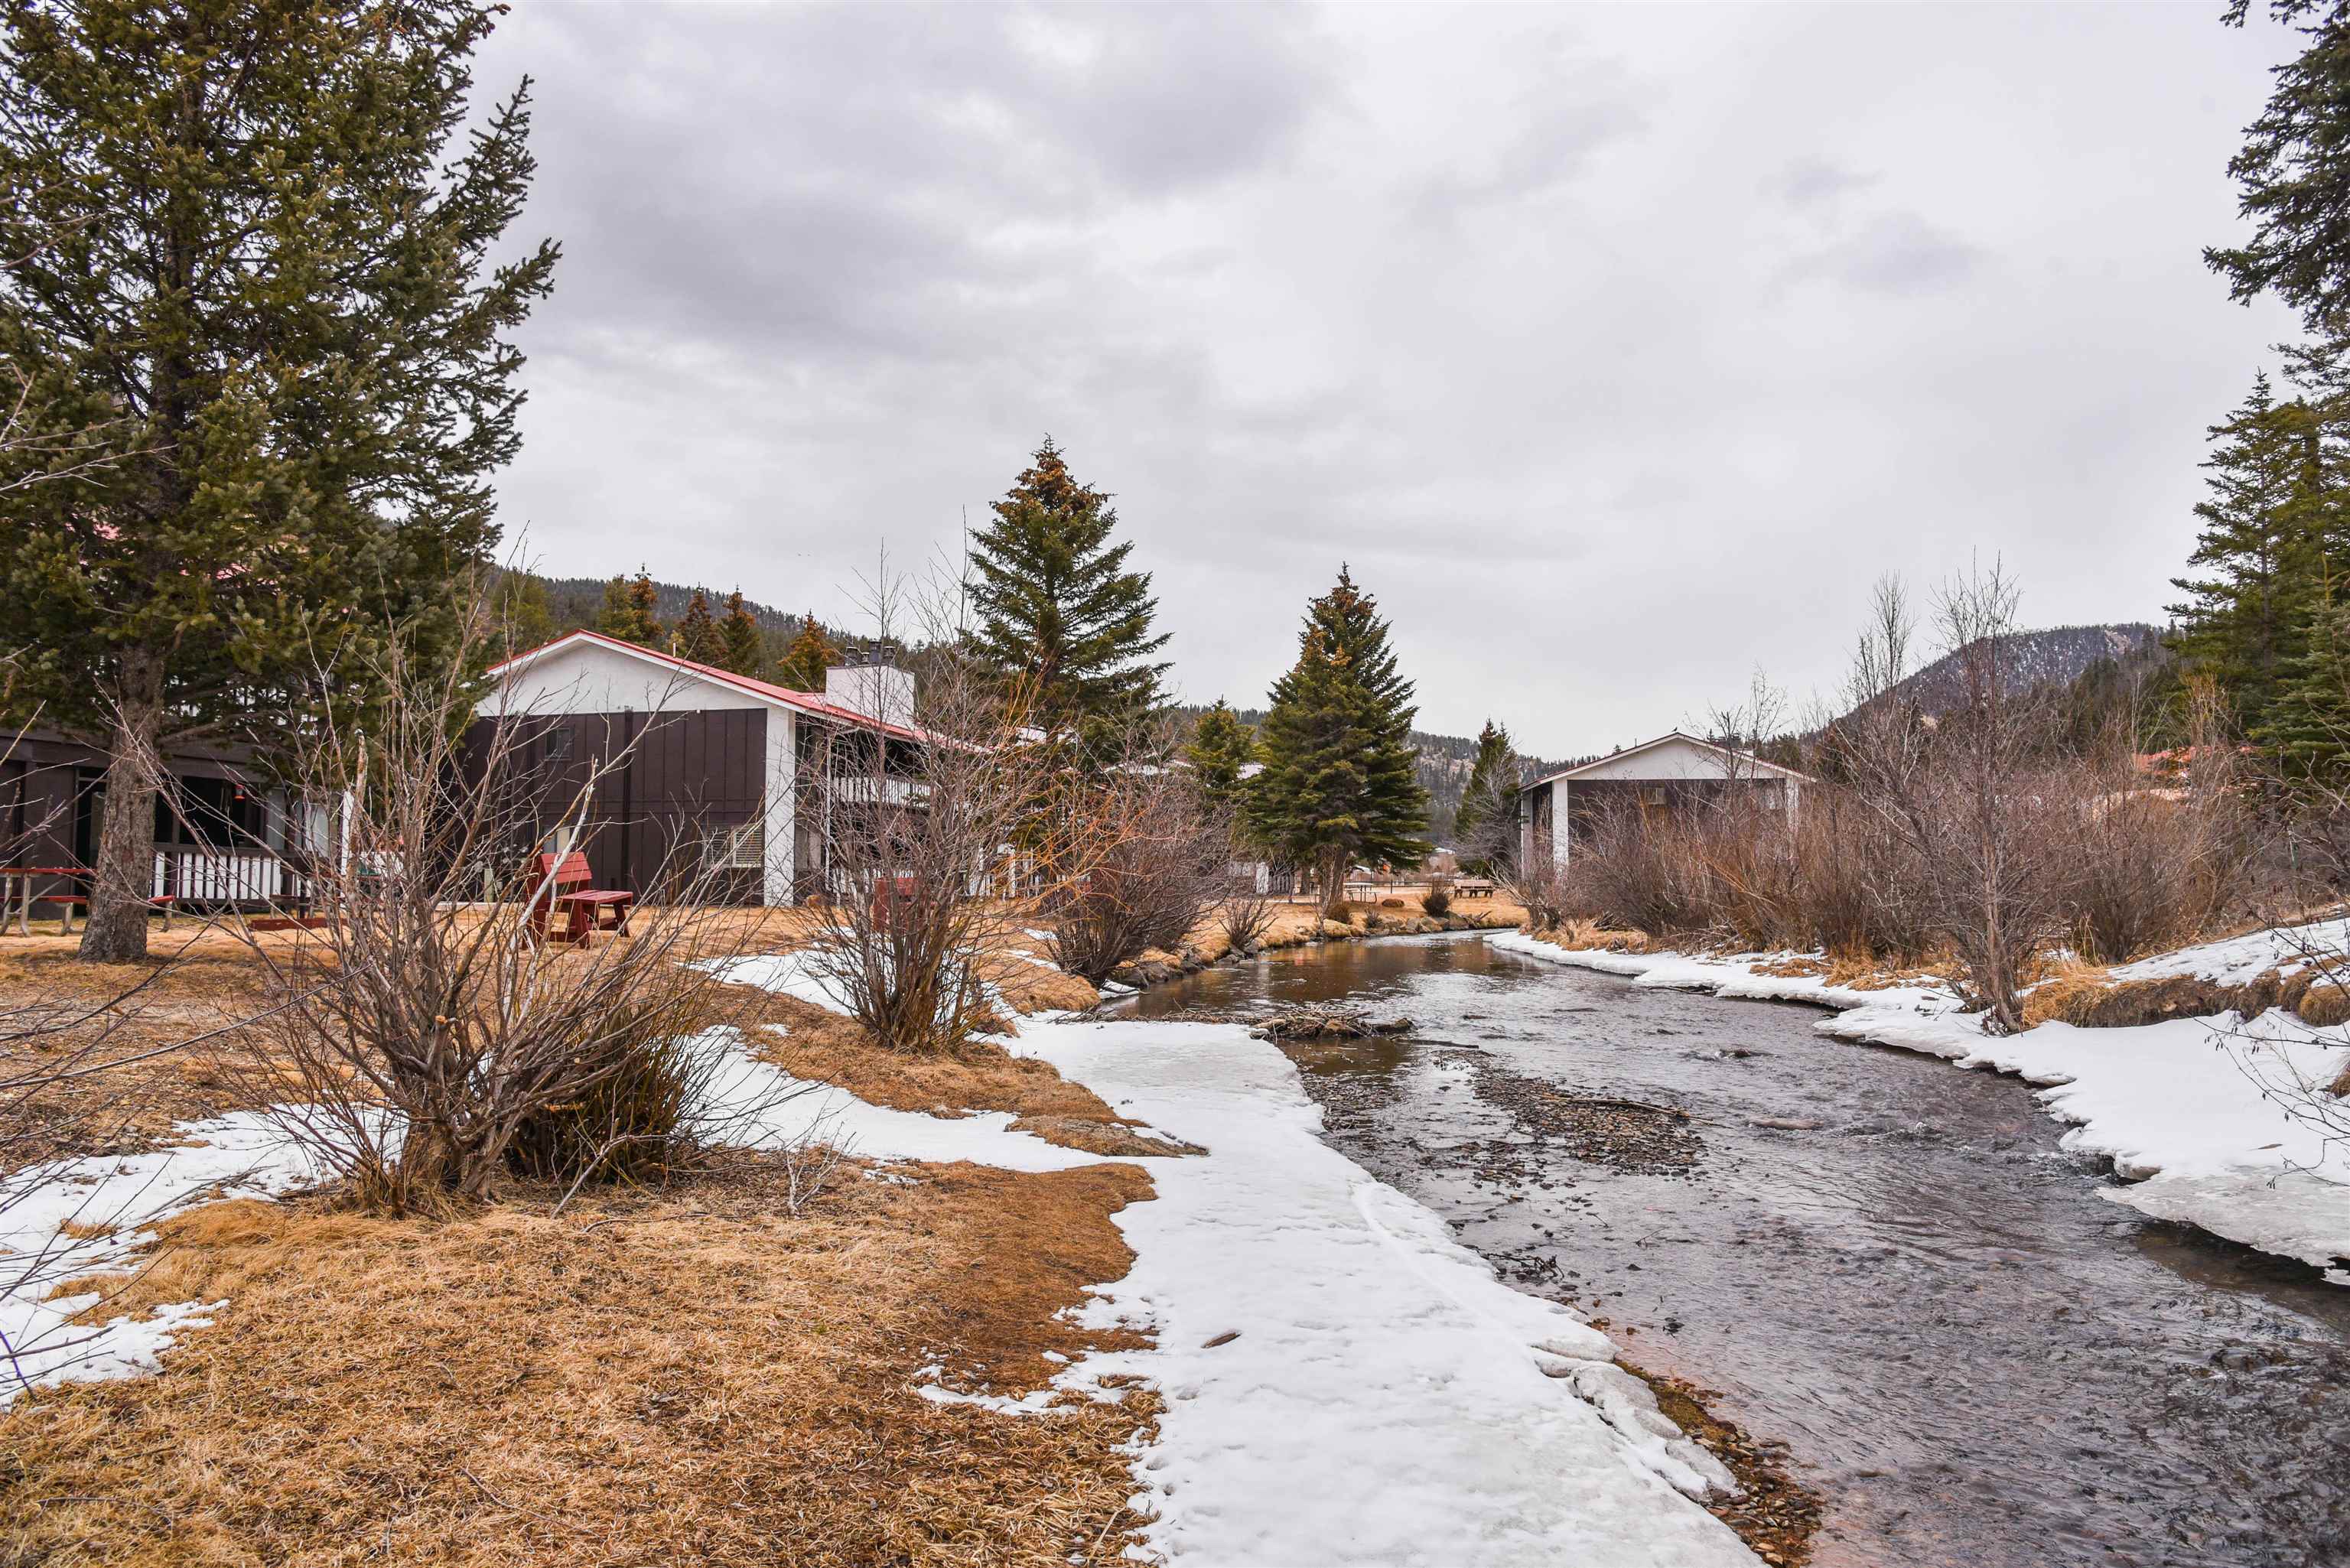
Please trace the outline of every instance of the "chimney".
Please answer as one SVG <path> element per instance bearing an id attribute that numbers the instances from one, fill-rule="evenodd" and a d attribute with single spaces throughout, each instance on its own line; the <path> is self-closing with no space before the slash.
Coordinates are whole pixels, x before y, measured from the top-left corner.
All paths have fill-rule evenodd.
<path id="1" fill-rule="evenodd" d="M 873 656 L 873 661 L 846 663 L 827 669 L 824 695 L 828 701 L 864 716 L 910 727 L 914 722 L 914 680 L 911 673 L 881 661 L 879 656 Z"/>

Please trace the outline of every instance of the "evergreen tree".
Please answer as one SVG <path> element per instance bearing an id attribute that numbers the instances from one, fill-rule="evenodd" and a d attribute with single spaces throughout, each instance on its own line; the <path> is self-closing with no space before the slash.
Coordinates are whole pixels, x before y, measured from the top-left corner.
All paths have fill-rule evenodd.
<path id="1" fill-rule="evenodd" d="M 2206 264 L 2228 278 L 2232 297 L 2243 301 L 2271 292 L 2298 312 L 2313 337 L 2338 340 L 2350 324 L 2350 162 L 2341 153 L 2350 143 L 2350 0 L 2270 0 L 2265 9 L 2279 24 L 2298 29 L 2308 43 L 2299 57 L 2274 69 L 2272 94 L 2228 168 L 2240 188 L 2239 211 L 2255 227 L 2248 245 L 2206 249 Z M 2242 26 L 2257 0 L 2231 0 L 2223 16 L 2230 25 Z"/>
<path id="2" fill-rule="evenodd" d="M 757 621 L 746 607 L 739 588 L 730 593 L 721 628 L 724 657 L 714 661 L 732 672 L 747 677 L 756 677 L 764 660 L 764 642 Z"/>
<path id="3" fill-rule="evenodd" d="M 2202 574 L 2173 580 L 2191 597 L 2170 607 L 2178 623 L 2170 643 L 2193 670 L 2219 682 L 2246 735 L 2266 745 L 2282 744 L 2283 703 L 2297 684 L 2294 726 L 2304 731 L 2334 704 L 2313 636 L 2343 600 L 2350 548 L 2344 505 L 2342 404 L 2276 399 L 2265 376 L 2229 421 L 2213 429 L 2207 499 L 2195 509 L 2203 525 L 2189 564 Z"/>
<path id="4" fill-rule="evenodd" d="M 842 653 L 810 610 L 802 619 L 800 628 L 786 650 L 776 673 L 779 683 L 792 690 L 819 693 L 824 690 L 827 670 L 842 662 Z"/>
<path id="5" fill-rule="evenodd" d="M 641 568 L 633 580 L 615 576 L 606 587 L 604 603 L 597 629 L 608 637 L 658 649 L 666 646 L 666 631 L 657 614 L 658 592 L 646 569 Z"/>
<path id="6" fill-rule="evenodd" d="M 554 617 L 545 580 L 531 572 L 508 570 L 499 573 L 492 607 L 497 625 L 496 638 L 504 648 L 518 651 L 537 648 L 555 639 Z"/>
<path id="7" fill-rule="evenodd" d="M 1265 764 L 1251 800 L 1257 836 L 1294 863 L 1313 865 L 1326 910 L 1339 906 L 1348 867 L 1357 860 L 1413 866 L 1426 857 L 1427 792 L 1418 784 L 1409 732 L 1415 711 L 1412 684 L 1401 678 L 1374 598 L 1359 592 L 1343 567 L 1334 589 L 1309 606 L 1295 665 L 1274 684 L 1262 738 Z"/>
<path id="8" fill-rule="evenodd" d="M 1454 838 L 1465 869 L 1488 877 L 1507 874 L 1516 845 L 1520 765 L 1507 730 L 1488 720 L 1480 732 L 1476 755 L 1455 819 Z"/>
<path id="9" fill-rule="evenodd" d="M 367 699 L 370 645 L 398 634 L 422 658 L 446 657 L 453 643 L 458 592 L 488 566 L 496 535 L 490 477 L 517 450 L 515 329 L 549 286 L 557 252 L 551 241 L 501 266 L 490 263 L 532 179 L 526 82 L 467 131 L 472 56 L 503 6 L 438 0 L 380 7 L 238 0 L 57 0 L 8 5 L 0 34 L 0 357 L 23 400 L 0 472 L 11 510 L 0 556 L 0 625 L 20 648 L 11 708 L 88 740 L 109 757 L 85 958 L 120 961 L 144 955 L 155 790 L 148 762 L 159 746 L 211 736 L 283 742 L 276 727 L 328 717 Z"/>
<path id="10" fill-rule="evenodd" d="M 726 653 L 725 638 L 711 610 L 704 589 L 697 587 L 691 593 L 686 613 L 675 628 L 672 636 L 672 651 L 681 658 L 716 668 L 723 668 Z"/>
<path id="11" fill-rule="evenodd" d="M 1222 699 L 1200 716 L 1185 753 L 1201 796 L 1218 809 L 1239 815 L 1243 808 L 1250 781 L 1246 770 L 1260 758 L 1255 732 Z"/>
<path id="12" fill-rule="evenodd" d="M 1148 575 L 1125 568 L 1131 542 L 1110 542 L 1118 519 L 1106 493 L 1076 483 L 1048 436 L 1005 497 L 993 505 L 993 518 L 973 538 L 972 597 L 979 621 L 973 650 L 1003 680 L 1019 685 L 1034 704 L 1037 726 L 1055 737 L 1107 742 L 1159 708 L 1166 663 L 1150 661 L 1169 638 L 1151 633 L 1156 607 Z"/>

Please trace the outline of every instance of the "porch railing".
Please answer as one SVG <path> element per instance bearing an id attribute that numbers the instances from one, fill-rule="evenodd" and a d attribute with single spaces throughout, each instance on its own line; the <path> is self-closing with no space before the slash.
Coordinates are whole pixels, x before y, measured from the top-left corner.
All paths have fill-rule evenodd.
<path id="1" fill-rule="evenodd" d="M 282 857 L 265 850 L 182 846 L 159 846 L 155 847 L 152 898 L 169 898 L 181 904 L 252 905 L 298 902 L 308 898 L 307 880 Z"/>

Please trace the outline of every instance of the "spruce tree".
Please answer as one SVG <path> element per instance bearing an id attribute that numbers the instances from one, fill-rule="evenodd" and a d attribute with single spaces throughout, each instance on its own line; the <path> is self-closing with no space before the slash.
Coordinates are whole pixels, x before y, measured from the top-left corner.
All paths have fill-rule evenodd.
<path id="1" fill-rule="evenodd" d="M 1200 716 L 1184 755 L 1193 769 L 1195 783 L 1202 797 L 1219 810 L 1238 815 L 1243 810 L 1251 781 L 1246 771 L 1260 759 L 1256 733 L 1222 699 Z"/>
<path id="2" fill-rule="evenodd" d="M 671 650 L 681 658 L 715 668 L 723 668 L 726 650 L 724 636 L 711 610 L 705 591 L 698 587 L 692 590 L 686 611 L 672 633 Z"/>
<path id="3" fill-rule="evenodd" d="M 2254 227 L 2247 245 L 2206 249 L 2206 264 L 2228 279 L 2232 297 L 2243 302 L 2270 292 L 2297 311 L 2313 337 L 2338 341 L 2350 327 L 2350 162 L 2342 153 L 2350 143 L 2350 5 L 2342 0 L 2269 0 L 2265 8 L 2275 22 L 2297 29 L 2308 42 L 2299 57 L 2273 69 L 2272 93 L 2228 169 L 2240 186 L 2239 211 Z M 2231 26 L 2243 26 L 2257 0 L 2230 0 L 2223 18 Z"/>
<path id="4" fill-rule="evenodd" d="M 531 572 L 508 570 L 500 573 L 493 600 L 498 639 L 505 649 L 519 651 L 538 648 L 555 637 L 553 613 L 545 580 Z"/>
<path id="5" fill-rule="evenodd" d="M 756 677 L 764 659 L 764 641 L 756 620 L 746 607 L 739 588 L 730 593 L 726 604 L 726 612 L 720 625 L 724 656 L 714 662 L 732 672 L 747 677 Z"/>
<path id="6" fill-rule="evenodd" d="M 979 659 L 1033 704 L 1035 725 L 1055 739 L 1108 745 L 1161 705 L 1160 680 L 1169 665 L 1150 659 L 1169 639 L 1152 631 L 1156 607 L 1149 575 L 1126 569 L 1131 542 L 1111 542 L 1118 520 L 1108 495 L 1076 482 L 1049 436 L 1003 499 L 993 504 L 993 520 L 973 536 L 972 597 L 979 623 L 972 643 Z"/>
<path id="7" fill-rule="evenodd" d="M 461 592 L 488 567 L 496 536 L 490 477 L 517 450 L 515 329 L 549 287 L 557 252 L 552 242 L 492 264 L 531 182 L 526 81 L 467 130 L 472 56 L 503 6 L 428 0 L 381 7 L 222 0 L 57 0 L 7 6 L 0 29 L 0 384 L 23 399 L 0 471 L 11 524 L 0 546 L 0 624 L 19 649 L 10 708 L 88 740 L 109 757 L 85 958 L 124 961 L 144 955 L 158 747 L 208 738 L 283 742 L 278 726 L 330 721 L 367 699 L 372 649 L 397 634 L 421 658 L 452 651 Z"/>
<path id="8" fill-rule="evenodd" d="M 1464 868 L 1482 876 L 1506 875 L 1514 857 L 1518 809 L 1519 763 L 1507 730 L 1487 720 L 1478 736 L 1478 749 L 1455 820 L 1455 840 Z"/>
<path id="9" fill-rule="evenodd" d="M 663 648 L 667 642 L 666 630 L 657 615 L 658 591 L 646 570 L 641 568 L 632 580 L 616 576 L 607 585 L 603 607 L 597 629 L 608 637 L 653 648 Z"/>
<path id="10" fill-rule="evenodd" d="M 1326 910 L 1337 909 L 1349 865 L 1357 860 L 1414 866 L 1426 857 L 1427 792 L 1418 784 L 1409 732 L 1415 711 L 1412 684 L 1400 676 L 1374 599 L 1359 592 L 1343 566 L 1335 587 L 1309 606 L 1295 665 L 1274 684 L 1262 737 L 1265 765 L 1250 803 L 1258 836 L 1293 862 L 1314 867 Z"/>
<path id="11" fill-rule="evenodd" d="M 826 670 L 841 662 L 842 653 L 810 610 L 802 619 L 800 628 L 788 647 L 776 673 L 779 683 L 792 690 L 820 693 L 825 688 Z"/>
<path id="12" fill-rule="evenodd" d="M 2178 623 L 2172 646 L 2222 685 L 2246 720 L 2256 722 L 2275 701 L 2284 663 L 2297 649 L 2299 586 L 2292 527 L 2298 460 L 2293 421 L 2282 415 L 2267 376 L 2257 376 L 2252 391 L 2227 421 L 2210 431 L 2213 449 L 2204 462 L 2208 497 L 2194 509 L 2201 525 L 2189 567 L 2200 573 L 2173 580 L 2190 597 L 2170 607 Z"/>

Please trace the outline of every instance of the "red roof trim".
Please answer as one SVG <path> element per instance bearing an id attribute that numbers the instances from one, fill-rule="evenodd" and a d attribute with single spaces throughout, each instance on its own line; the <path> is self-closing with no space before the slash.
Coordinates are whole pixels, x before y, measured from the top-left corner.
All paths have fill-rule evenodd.
<path id="1" fill-rule="evenodd" d="M 565 646 L 584 641 L 660 662 L 809 714 L 918 742 L 931 739 L 924 732 L 851 710 L 815 693 L 802 692 L 582 628 L 489 667 L 492 676 L 525 666 Z"/>

